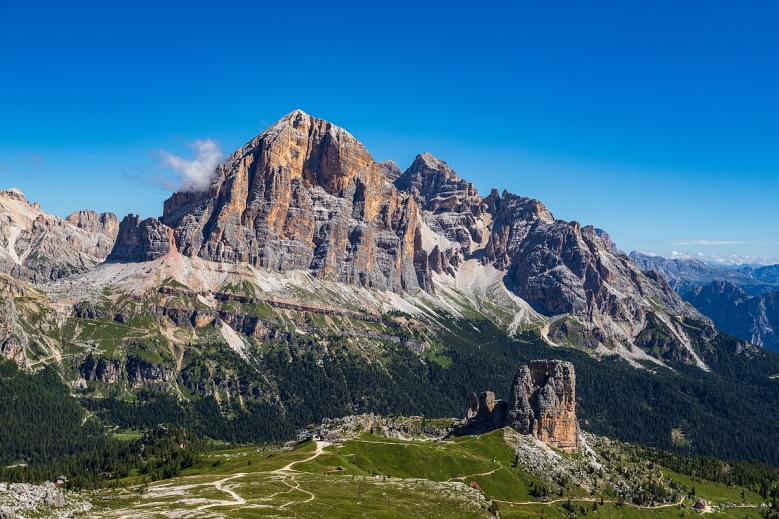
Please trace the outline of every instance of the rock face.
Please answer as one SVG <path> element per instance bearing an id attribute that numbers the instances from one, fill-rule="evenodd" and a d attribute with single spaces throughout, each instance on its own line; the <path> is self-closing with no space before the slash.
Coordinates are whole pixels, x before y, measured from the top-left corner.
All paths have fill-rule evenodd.
<path id="1" fill-rule="evenodd" d="M 470 399 L 470 407 L 467 414 L 468 421 L 461 431 L 467 433 L 488 431 L 507 426 L 524 435 L 531 435 L 555 448 L 568 452 L 572 452 L 578 449 L 578 424 L 575 411 L 575 393 L 576 379 L 573 365 L 569 362 L 554 360 L 534 360 L 529 365 L 520 367 L 513 381 L 508 402 L 497 400 L 492 392 L 483 392 L 479 398 L 472 392 Z"/>
<path id="2" fill-rule="evenodd" d="M 203 193 L 175 193 L 165 204 L 162 222 L 175 230 L 175 243 L 182 254 L 223 262 L 242 262 L 278 270 L 308 269 L 314 276 L 391 291 L 416 290 L 418 286 L 413 262 L 418 224 L 418 212 L 414 198 L 400 192 L 389 180 L 395 170 L 390 163 L 377 164 L 363 146 L 345 130 L 296 110 L 272 126 L 234 154 L 218 167 L 210 190 Z"/>
<path id="3" fill-rule="evenodd" d="M 565 451 L 574 451 L 578 446 L 578 425 L 575 412 L 575 391 L 576 379 L 573 365 L 569 362 L 554 360 L 537 360 L 520 368 L 514 379 L 511 390 L 507 414 L 507 425 L 521 434 L 531 434 L 547 444 Z"/>
<path id="4" fill-rule="evenodd" d="M 774 351 L 779 351 L 779 291 L 768 292 L 757 296 L 752 296 L 734 284 L 726 281 L 715 281 L 707 286 L 694 288 L 683 297 L 705 315 L 712 319 L 716 327 L 731 335 Z"/>
<path id="5" fill-rule="evenodd" d="M 97 214 L 90 211 L 82 211 L 69 216 L 67 220 L 62 220 L 41 210 L 38 204 L 30 204 L 22 192 L 16 189 L 0 192 L 0 270 L 20 279 L 37 283 L 57 279 L 81 272 L 103 261 L 112 249 L 116 232 L 116 217 L 110 213 Z"/>
<path id="6" fill-rule="evenodd" d="M 617 246 L 611 239 L 609 233 L 604 230 L 596 228 L 594 230 L 597 236 L 601 238 L 612 254 L 616 255 L 619 254 L 625 254 L 619 250 Z"/>
<path id="7" fill-rule="evenodd" d="M 668 312 L 705 321 L 694 309 L 688 308 L 661 277 L 641 271 L 627 256 L 616 254 L 608 234 L 574 222 L 558 221 L 539 201 L 493 190 L 486 198 L 446 164 L 428 153 L 420 154 L 403 174 L 393 162 L 376 163 L 362 144 L 345 130 L 297 110 L 283 118 L 218 165 L 210 188 L 202 192 L 176 192 L 165 202 L 162 220 L 123 219 L 110 262 L 148 261 L 175 249 L 184 255 L 218 262 L 245 263 L 278 271 L 302 269 L 324 279 L 401 293 L 421 290 L 433 295 L 441 279 L 457 280 L 464 262 L 493 267 L 505 273 L 502 283 L 542 315 L 572 314 L 585 330 L 586 346 L 614 348 L 616 344 L 631 344 L 647 323 L 647 313 L 657 311 L 648 301 L 655 301 Z M 553 330 L 549 337 L 564 332 Z"/>
<path id="8" fill-rule="evenodd" d="M 93 211 L 87 210 L 81 210 L 66 217 L 66 221 L 76 227 L 95 233 L 101 233 L 116 239 L 119 228 L 119 222 L 116 216 L 112 213 L 103 213 L 99 214 Z"/>
<path id="9" fill-rule="evenodd" d="M 738 269 L 738 271 L 752 278 L 768 283 L 773 283 L 771 284 L 779 283 L 779 264 L 770 265 L 756 268 L 750 267 L 745 267 Z"/>
<path id="10" fill-rule="evenodd" d="M 18 315 L 15 301 L 15 297 L 23 297 L 27 295 L 27 289 L 22 283 L 6 275 L 0 274 L 0 355 L 14 361 L 20 366 L 24 367 L 27 363 L 26 342 L 26 336 L 18 324 Z"/>
<path id="11" fill-rule="evenodd" d="M 176 250 L 173 234 L 173 230 L 152 217 L 142 221 L 137 215 L 128 215 L 122 221 L 119 228 L 116 242 L 111 253 L 106 260 L 110 262 L 137 262 L 152 261 Z"/>

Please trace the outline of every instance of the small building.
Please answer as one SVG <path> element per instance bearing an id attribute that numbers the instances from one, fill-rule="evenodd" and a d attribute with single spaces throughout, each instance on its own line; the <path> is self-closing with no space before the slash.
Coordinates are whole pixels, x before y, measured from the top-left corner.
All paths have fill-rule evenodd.
<path id="1" fill-rule="evenodd" d="M 61 475 L 54 480 L 54 484 L 58 487 L 59 487 L 63 485 L 68 481 L 66 477 L 63 475 Z"/>
<path id="2" fill-rule="evenodd" d="M 332 443 L 341 443 L 342 441 L 339 437 L 338 433 L 334 432 L 330 433 L 328 433 L 321 436 L 323 440 Z"/>
<path id="3" fill-rule="evenodd" d="M 704 499 L 699 499 L 693 506 L 694 509 L 700 512 L 710 512 L 712 511 L 712 507 L 708 505 L 707 501 Z"/>

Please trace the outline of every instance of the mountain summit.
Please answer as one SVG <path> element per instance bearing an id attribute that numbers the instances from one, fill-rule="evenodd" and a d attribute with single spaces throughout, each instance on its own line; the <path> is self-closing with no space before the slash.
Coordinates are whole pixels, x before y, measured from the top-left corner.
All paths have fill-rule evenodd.
<path id="1" fill-rule="evenodd" d="M 402 175 L 394 163 L 377 163 L 358 140 L 341 128 L 296 109 L 268 128 L 217 166 L 210 188 L 200 193 L 176 192 L 165 202 L 163 218 L 142 221 L 131 215 L 123 220 L 110 262 L 151 261 L 171 253 L 221 263 L 242 263 L 279 272 L 303 270 L 318 278 L 398 294 L 435 293 L 448 285 L 483 303 L 489 297 L 483 284 L 499 285 L 497 289 L 523 319 L 548 322 L 542 327 L 549 340 L 608 351 L 631 349 L 648 323 L 649 315 L 687 350 L 680 355 L 689 361 L 702 364 L 671 314 L 706 321 L 682 301 L 659 275 L 638 269 L 628 256 L 616 254 L 592 227 L 555 219 L 540 201 L 494 190 L 486 197 L 480 196 L 472 184 L 462 179 L 445 162 L 423 152 Z M 559 321 L 564 314 L 572 319 Z"/>

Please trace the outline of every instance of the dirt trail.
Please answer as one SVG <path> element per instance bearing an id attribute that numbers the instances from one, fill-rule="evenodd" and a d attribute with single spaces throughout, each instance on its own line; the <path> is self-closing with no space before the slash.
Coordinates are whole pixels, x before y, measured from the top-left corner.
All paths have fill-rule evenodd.
<path id="1" fill-rule="evenodd" d="M 492 499 L 496 502 L 513 505 L 550 505 L 555 503 L 564 502 L 569 500 L 573 502 L 600 502 L 600 498 L 568 498 L 566 497 L 544 502 L 538 501 L 515 502 L 495 499 Z M 654 509 L 678 506 L 684 502 L 686 498 L 683 496 L 679 502 L 653 506 L 647 506 L 637 505 L 627 502 L 622 503 L 625 505 L 641 509 Z M 617 503 L 617 501 L 611 500 L 603 500 L 602 503 Z"/>
<path id="2" fill-rule="evenodd" d="M 316 458 L 324 453 L 323 448 L 331 444 L 328 442 L 315 440 L 316 446 L 315 454 L 310 457 L 305 459 L 292 462 L 285 466 L 270 473 L 277 473 L 287 471 L 293 471 L 292 466 L 299 463 L 304 463 Z"/>
<path id="3" fill-rule="evenodd" d="M 499 467 L 488 472 L 482 473 L 472 474 L 464 476 L 453 477 L 448 479 L 447 481 L 458 480 L 464 480 L 468 478 L 480 476 L 486 476 L 491 475 L 497 471 L 502 469 L 503 468 L 502 464 L 498 463 Z"/>
<path id="4" fill-rule="evenodd" d="M 245 473 L 239 473 L 215 482 L 213 484 L 216 489 L 229 494 L 234 499 L 228 500 L 214 501 L 211 503 L 197 507 L 198 511 L 217 506 L 236 505 L 242 505 L 246 503 L 245 499 L 244 499 L 234 491 L 231 489 L 223 487 L 223 484 L 229 480 L 242 477 L 246 475 Z"/>

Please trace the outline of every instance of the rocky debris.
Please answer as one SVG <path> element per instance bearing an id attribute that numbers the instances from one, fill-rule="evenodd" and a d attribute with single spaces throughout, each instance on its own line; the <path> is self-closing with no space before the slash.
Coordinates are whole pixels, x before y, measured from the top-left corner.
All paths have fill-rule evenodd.
<path id="1" fill-rule="evenodd" d="M 504 438 L 507 444 L 516 454 L 515 467 L 541 479 L 546 494 L 539 495 L 539 501 L 548 500 L 550 496 L 559 495 L 562 490 L 576 488 L 590 491 L 608 489 L 613 495 L 621 497 L 627 501 L 635 502 L 634 498 L 650 488 L 664 496 L 648 496 L 654 501 L 664 503 L 678 502 L 681 493 L 685 491 L 681 486 L 662 472 L 659 467 L 644 462 L 640 456 L 636 461 L 627 461 L 634 459 L 630 446 L 617 441 L 583 432 L 579 433 L 579 452 L 575 455 L 561 454 L 532 436 L 519 434 L 507 427 L 504 431 Z"/>
<path id="2" fill-rule="evenodd" d="M 529 365 L 520 367 L 513 381 L 508 402 L 496 400 L 493 392 L 482 392 L 479 398 L 472 392 L 466 423 L 460 427 L 457 434 L 468 434 L 481 433 L 507 426 L 521 434 L 531 436 L 553 447 L 568 452 L 577 451 L 579 430 L 575 410 L 575 385 L 576 379 L 573 365 L 569 362 L 554 360 L 534 360 Z"/>
<path id="3" fill-rule="evenodd" d="M 712 320 L 717 328 L 736 337 L 774 351 L 779 351 L 779 291 L 773 291 L 756 296 L 752 296 L 734 284 L 726 281 L 715 281 L 707 286 L 697 287 L 686 294 L 683 298 Z"/>
<path id="4" fill-rule="evenodd" d="M 86 210 L 71 216 L 71 220 L 62 220 L 41 210 L 38 204 L 30 204 L 22 192 L 16 189 L 0 192 L 0 270 L 22 280 L 38 283 L 57 279 L 87 270 L 105 259 L 113 246 L 115 234 L 111 222 L 116 217 L 107 212 L 100 216 Z M 93 214 L 98 218 L 91 226 L 88 221 Z"/>
<path id="5" fill-rule="evenodd" d="M 309 437 L 330 435 L 345 440 L 356 437 L 365 432 L 371 432 L 372 434 L 389 438 L 404 439 L 438 440 L 450 433 L 452 426 L 457 420 L 437 420 L 433 423 L 428 423 L 423 416 L 384 416 L 372 414 L 352 415 L 334 419 L 324 418 L 320 424 L 311 425 L 299 432 L 301 436 Z"/>
<path id="6" fill-rule="evenodd" d="M 119 228 L 119 221 L 116 215 L 110 212 L 106 212 L 99 214 L 90 210 L 81 210 L 66 217 L 65 221 L 79 228 L 95 233 L 101 233 L 116 239 Z"/>
<path id="7" fill-rule="evenodd" d="M 110 262 L 136 262 L 153 261 L 177 249 L 173 236 L 173 230 L 152 217 L 142 221 L 139 216 L 131 214 L 125 217 L 120 224 L 115 244 L 110 254 L 106 260 Z"/>
<path id="8" fill-rule="evenodd" d="M 0 483 L 0 519 L 19 517 L 70 517 L 75 514 L 87 513 L 92 509 L 92 505 L 73 492 L 65 492 L 53 483 L 48 481 L 41 485 L 36 485 L 21 483 Z"/>

